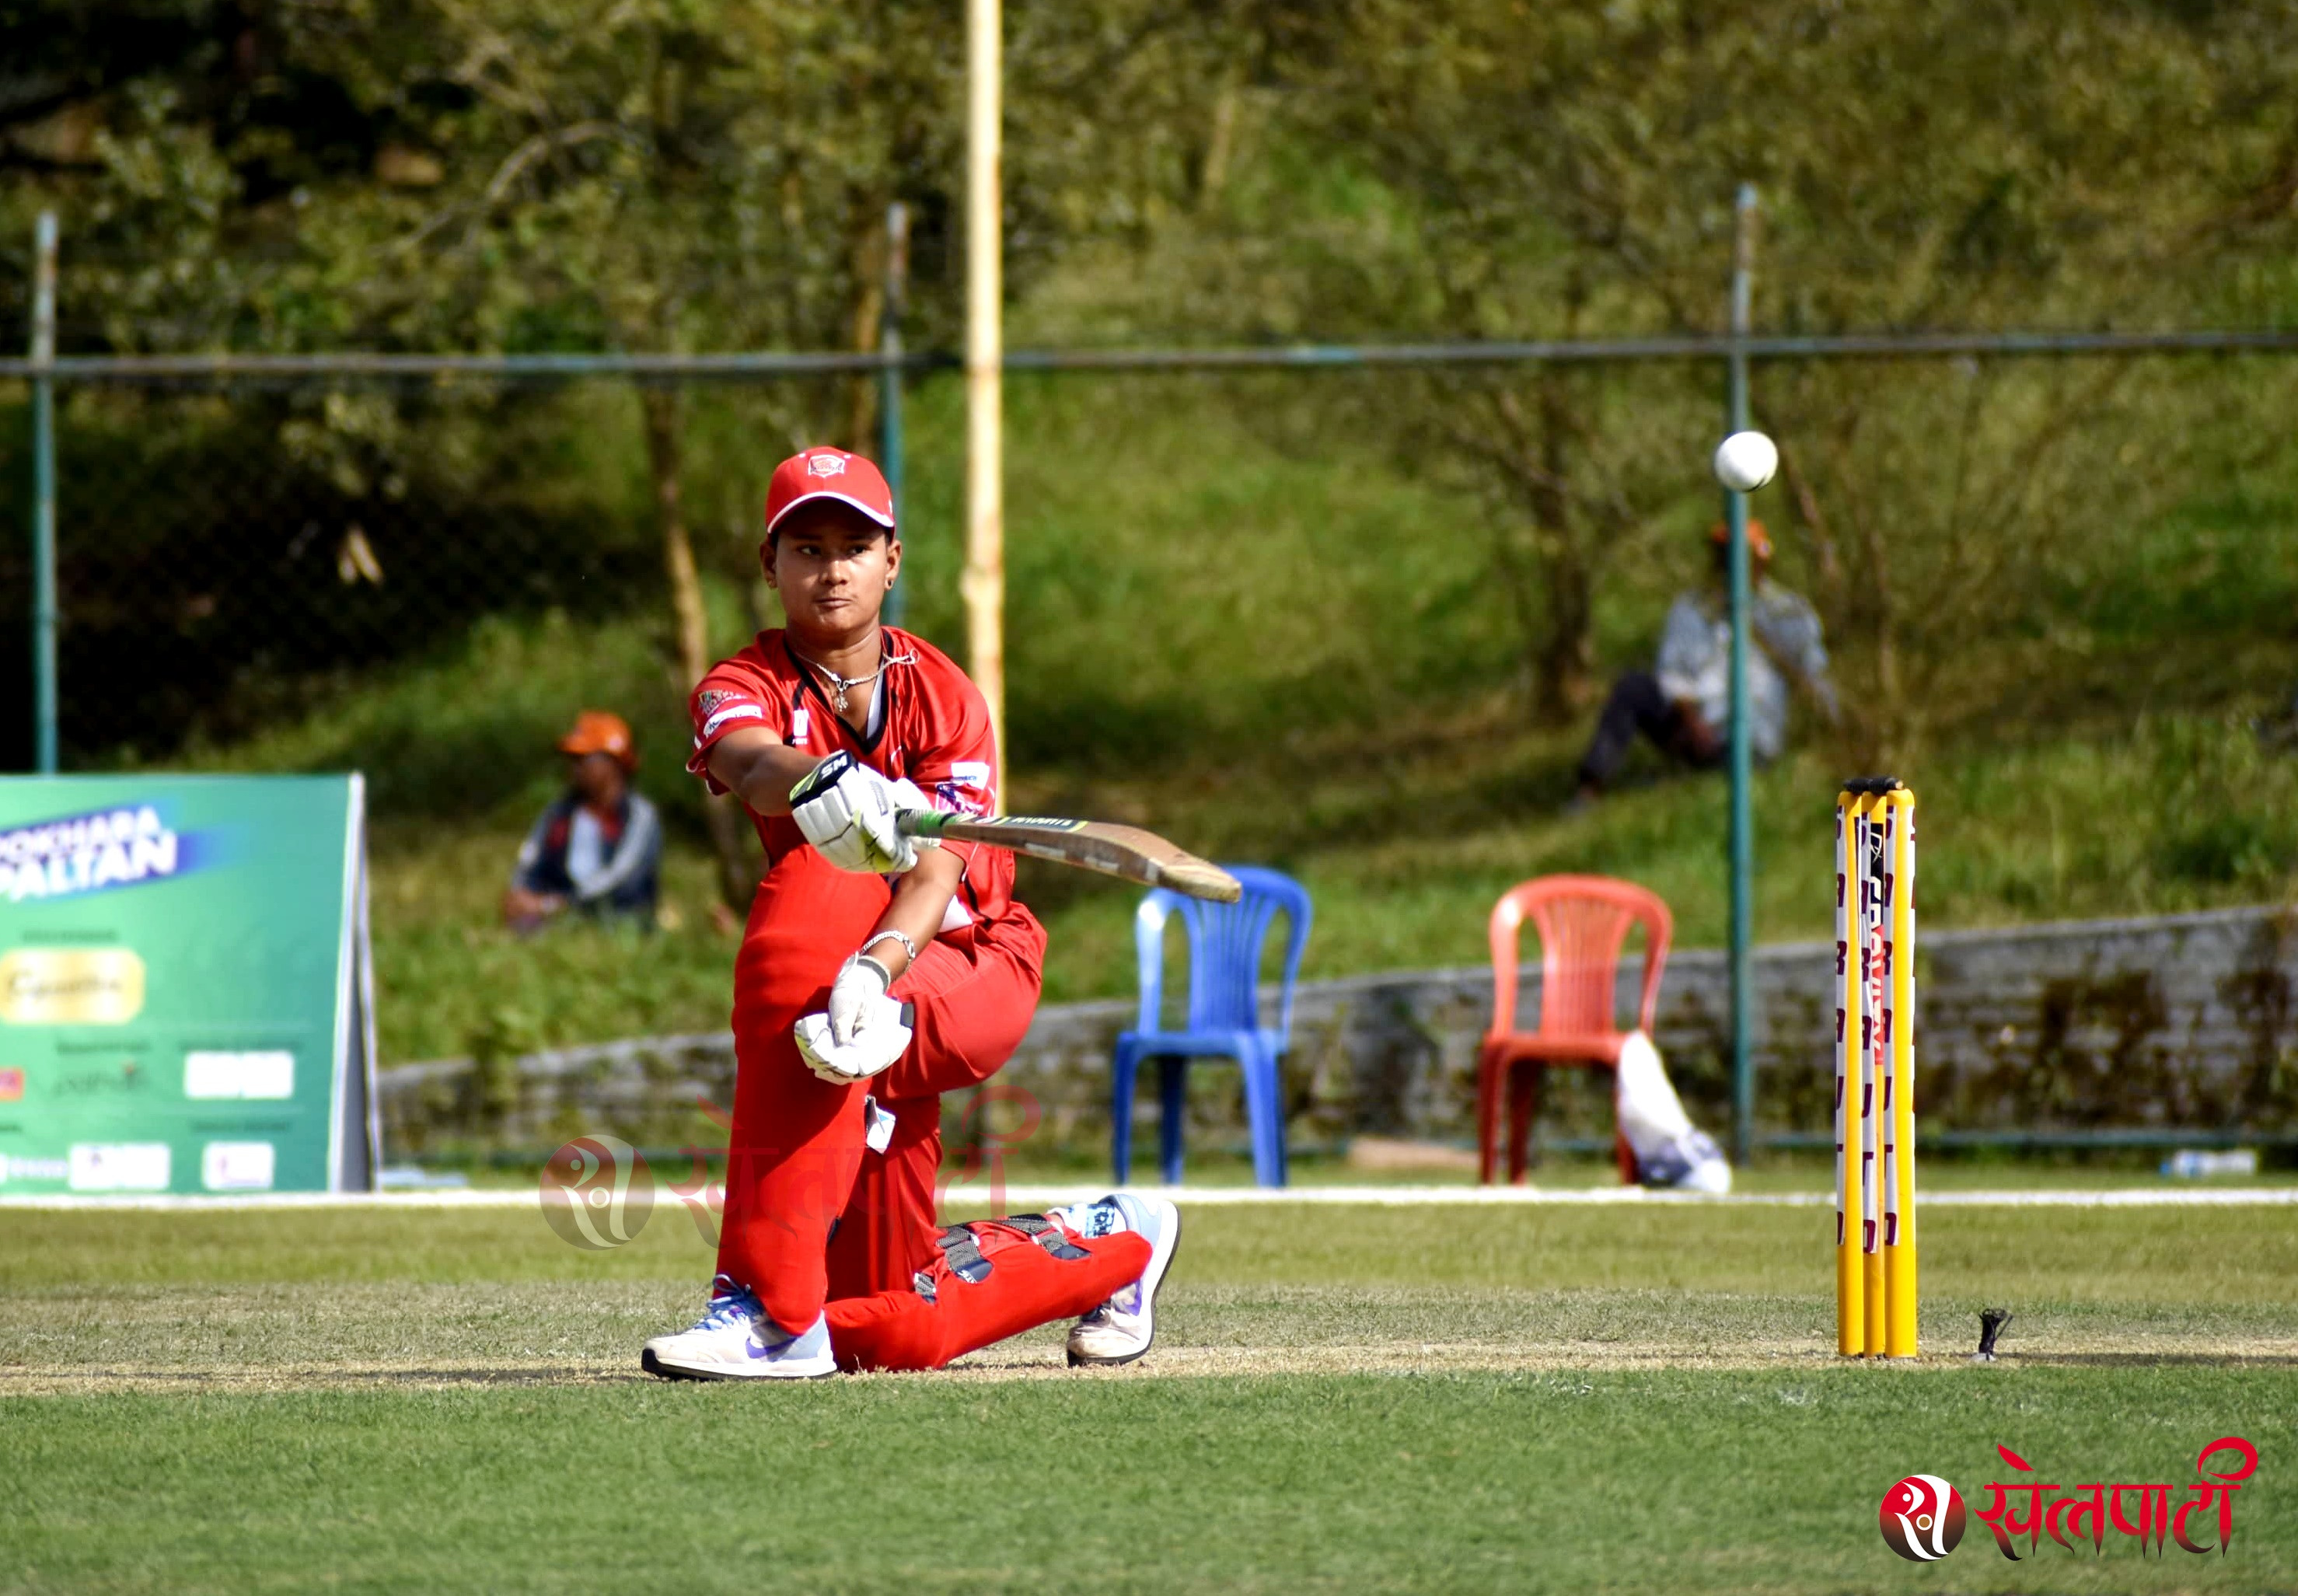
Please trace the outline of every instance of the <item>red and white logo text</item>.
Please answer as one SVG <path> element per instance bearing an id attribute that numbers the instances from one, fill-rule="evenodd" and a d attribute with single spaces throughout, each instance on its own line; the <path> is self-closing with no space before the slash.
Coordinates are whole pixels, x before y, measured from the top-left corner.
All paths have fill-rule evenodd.
<path id="1" fill-rule="evenodd" d="M 1966 1507 L 1953 1485 L 1938 1476 L 1922 1474 L 1904 1477 L 1889 1489 L 1880 1509 L 1880 1526 L 1885 1543 L 1902 1558 L 1916 1561 L 1938 1560 L 1955 1549 L 1966 1527 Z"/>

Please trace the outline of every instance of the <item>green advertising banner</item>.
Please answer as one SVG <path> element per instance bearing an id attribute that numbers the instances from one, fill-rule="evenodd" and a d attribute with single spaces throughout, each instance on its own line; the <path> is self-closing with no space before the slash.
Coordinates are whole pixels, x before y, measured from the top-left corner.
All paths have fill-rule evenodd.
<path id="1" fill-rule="evenodd" d="M 359 776 L 254 777 L 166 775 L 0 779 L 0 1194 L 179 1194 L 367 1190 L 376 1162 L 362 781 Z"/>

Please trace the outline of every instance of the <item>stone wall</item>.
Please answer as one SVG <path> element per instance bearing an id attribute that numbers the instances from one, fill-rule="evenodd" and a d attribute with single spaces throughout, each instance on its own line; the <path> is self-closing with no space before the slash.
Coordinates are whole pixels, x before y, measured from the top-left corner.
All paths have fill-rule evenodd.
<path id="1" fill-rule="evenodd" d="M 1919 1103 L 1929 1130 L 2298 1129 L 2298 917 L 2263 908 L 1921 935 L 1917 955 Z M 1476 1048 L 1490 1013 L 1490 972 L 1474 968 L 1368 975 L 1301 987 L 1286 1079 L 1294 1137 L 1323 1142 L 1360 1131 L 1455 1141 L 1473 1137 Z M 731 1038 L 720 1035 L 621 1043 L 511 1060 L 403 1065 L 381 1078 L 387 1146 L 398 1155 L 451 1133 L 521 1147 L 548 1146 L 583 1129 L 611 1130 L 641 1145 L 676 1146 L 715 1134 L 696 1104 L 731 1103 Z M 1762 947 L 1756 958 L 1758 1121 L 1763 1133 L 1823 1137 L 1827 1130 L 1831 1078 L 1831 947 L 1801 943 Z M 1135 1004 L 1127 1000 L 1046 1006 L 1001 1080 L 1030 1095 L 1043 1116 L 1035 1135 L 1065 1149 L 1106 1145 L 1111 1043 L 1134 1020 Z M 1657 1038 L 1696 1120 L 1721 1131 L 1729 1114 L 1727 970 L 1722 952 L 1690 949 L 1671 957 L 1663 986 Z M 1191 1134 L 1235 1132 L 1241 1110 L 1234 1070 L 1192 1069 Z M 1567 1071 L 1552 1079 L 1549 1135 L 1609 1135 L 1601 1096 Z M 1632 1013 L 1641 963 L 1631 957 L 1620 972 L 1619 1013 Z M 1537 1013 L 1539 971 L 1527 967 L 1519 1012 Z M 1011 1092 L 995 1112 L 1007 1119 L 1027 1109 Z M 1137 1114 L 1153 1120 L 1153 1091 L 1145 1089 Z"/>

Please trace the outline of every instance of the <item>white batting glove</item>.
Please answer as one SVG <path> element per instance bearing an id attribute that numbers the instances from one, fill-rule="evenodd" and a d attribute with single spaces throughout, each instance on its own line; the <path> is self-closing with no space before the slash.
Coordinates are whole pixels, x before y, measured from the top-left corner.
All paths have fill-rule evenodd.
<path id="1" fill-rule="evenodd" d="M 910 781 L 891 781 L 843 750 L 823 761 L 791 790 L 792 815 L 809 841 L 837 868 L 862 873 L 901 873 L 915 866 L 919 840 L 902 834 L 896 818 L 904 811 L 928 808 L 926 796 Z"/>
<path id="2" fill-rule="evenodd" d="M 840 1043 L 833 1038 L 829 1014 L 821 1013 L 801 1016 L 792 1030 L 802 1058 L 813 1073 L 834 1085 L 849 1085 L 875 1076 L 892 1065 L 908 1047 L 913 1032 L 903 1017 L 906 1005 L 889 997 L 880 996 L 865 1002 L 850 1041 Z"/>
<path id="3" fill-rule="evenodd" d="M 848 956 L 831 986 L 826 1012 L 833 1041 L 843 1046 L 854 1040 L 856 1030 L 869 1014 L 869 1005 L 887 996 L 891 983 L 889 971 L 873 957 L 859 953 Z"/>

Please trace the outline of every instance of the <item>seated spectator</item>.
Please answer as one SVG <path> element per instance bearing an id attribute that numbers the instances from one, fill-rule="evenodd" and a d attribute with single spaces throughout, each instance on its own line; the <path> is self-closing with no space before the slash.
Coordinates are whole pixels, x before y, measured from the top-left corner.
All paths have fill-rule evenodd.
<path id="1" fill-rule="evenodd" d="M 1679 595 L 1667 615 L 1653 671 L 1624 673 L 1614 687 L 1581 765 L 1575 807 L 1591 803 L 1615 781 L 1639 732 L 1671 760 L 1694 769 L 1718 768 L 1727 757 L 1730 715 L 1729 528 L 1719 523 L 1709 533 L 1715 557 L 1715 580 L 1703 590 Z M 1767 572 L 1773 548 L 1761 523 L 1751 520 L 1747 525 L 1751 566 L 1750 613 L 1755 647 L 1748 651 L 1749 739 L 1755 760 L 1767 764 L 1785 748 L 1790 677 L 1808 692 L 1831 723 L 1839 715 L 1818 616 L 1805 599 L 1770 581 Z"/>
<path id="2" fill-rule="evenodd" d="M 568 760 L 570 788 L 545 809 L 523 843 L 504 905 L 505 920 L 516 930 L 527 933 L 570 909 L 601 919 L 626 920 L 651 930 L 658 895 L 662 831 L 656 807 L 629 786 L 636 761 L 630 728 L 618 715 L 586 709 L 558 746 Z"/>

